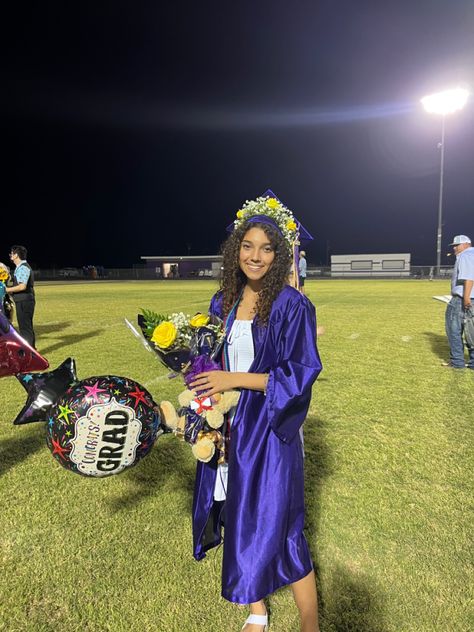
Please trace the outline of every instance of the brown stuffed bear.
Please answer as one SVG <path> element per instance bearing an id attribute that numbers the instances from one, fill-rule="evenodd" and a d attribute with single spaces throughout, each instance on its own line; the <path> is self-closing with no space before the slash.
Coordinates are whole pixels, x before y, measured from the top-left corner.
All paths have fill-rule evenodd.
<path id="1" fill-rule="evenodd" d="M 235 390 L 221 392 L 209 397 L 199 397 L 194 392 L 187 389 L 178 396 L 179 405 L 183 407 L 189 407 L 195 412 L 205 418 L 209 426 L 214 429 L 218 429 L 222 426 L 224 419 L 224 414 L 236 405 L 240 396 L 240 392 Z"/>
<path id="2" fill-rule="evenodd" d="M 187 389 L 178 396 L 179 403 L 183 410 L 187 408 L 204 418 L 211 430 L 202 430 L 198 433 L 197 438 L 192 447 L 192 451 L 195 458 L 203 462 L 210 462 L 217 448 L 219 455 L 218 464 L 225 461 L 224 447 L 224 439 L 219 429 L 224 421 L 224 415 L 237 404 L 240 395 L 238 391 L 227 391 L 216 394 L 210 397 L 198 397 L 195 392 Z M 162 401 L 160 406 L 164 422 L 179 438 L 184 439 L 186 423 L 186 414 L 178 415 L 173 405 L 168 401 Z"/>

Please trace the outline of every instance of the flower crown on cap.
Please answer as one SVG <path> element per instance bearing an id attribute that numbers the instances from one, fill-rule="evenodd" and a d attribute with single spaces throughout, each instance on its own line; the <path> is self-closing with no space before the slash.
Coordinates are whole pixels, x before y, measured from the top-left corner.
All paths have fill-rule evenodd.
<path id="1" fill-rule="evenodd" d="M 259 197 L 254 200 L 247 200 L 242 207 L 237 213 L 237 217 L 234 221 L 234 229 L 238 228 L 250 219 L 255 218 L 255 222 L 259 216 L 271 219 L 281 233 L 291 250 L 298 239 L 298 226 L 293 214 L 290 210 L 274 197 L 265 196 Z"/>

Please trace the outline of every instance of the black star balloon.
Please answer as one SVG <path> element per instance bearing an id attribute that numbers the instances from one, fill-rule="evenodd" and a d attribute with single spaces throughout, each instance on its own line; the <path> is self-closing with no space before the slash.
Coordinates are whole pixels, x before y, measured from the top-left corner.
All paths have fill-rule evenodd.
<path id="1" fill-rule="evenodd" d="M 0 377 L 11 376 L 20 373 L 26 373 L 32 371 L 43 371 L 49 367 L 48 361 L 43 357 L 22 338 L 15 330 L 0 310 Z"/>
<path id="2" fill-rule="evenodd" d="M 46 372 L 34 374 L 29 373 L 25 374 L 17 374 L 17 378 L 26 390 L 28 394 L 26 403 L 14 421 L 14 425 L 24 424 L 41 421 L 46 422 L 52 407 L 56 402 L 73 383 L 77 382 L 75 361 L 71 358 L 67 358 L 59 367 L 54 370 Z"/>
<path id="3" fill-rule="evenodd" d="M 25 424 L 38 421 L 46 422 L 46 440 L 54 458 L 66 469 L 85 476 L 102 477 L 116 474 L 133 465 L 149 453 L 156 439 L 163 434 L 171 431 L 162 421 L 161 411 L 145 388 L 130 378 L 106 375 L 89 377 L 78 381 L 74 359 L 68 358 L 56 370 L 35 374 L 17 374 L 17 378 L 27 391 L 27 402 L 15 420 L 14 425 Z"/>

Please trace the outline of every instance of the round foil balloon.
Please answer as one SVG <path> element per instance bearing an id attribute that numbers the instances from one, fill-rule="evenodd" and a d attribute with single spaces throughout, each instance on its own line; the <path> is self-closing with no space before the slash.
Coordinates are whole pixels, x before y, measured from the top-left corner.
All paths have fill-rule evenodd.
<path id="1" fill-rule="evenodd" d="M 154 403 L 150 394 L 139 384 L 128 378 L 114 376 L 88 377 L 73 384 L 59 398 L 51 409 L 47 423 L 47 443 L 53 455 L 64 468 L 86 476 L 101 477 L 117 474 L 126 468 L 134 465 L 150 451 L 157 436 L 163 432 L 159 409 Z"/>

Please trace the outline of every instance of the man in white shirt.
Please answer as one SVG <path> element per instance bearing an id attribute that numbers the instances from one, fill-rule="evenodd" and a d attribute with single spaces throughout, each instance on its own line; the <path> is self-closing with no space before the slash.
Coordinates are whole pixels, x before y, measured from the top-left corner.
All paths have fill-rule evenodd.
<path id="1" fill-rule="evenodd" d="M 305 294 L 304 286 L 307 273 L 307 267 L 306 254 L 304 250 L 301 250 L 299 254 L 299 263 L 298 267 L 299 279 L 299 288 L 301 293 Z"/>
<path id="2" fill-rule="evenodd" d="M 450 244 L 453 248 L 456 259 L 451 282 L 451 291 L 452 297 L 446 311 L 446 332 L 450 347 L 450 361 L 444 365 L 457 369 L 465 368 L 464 349 L 464 338 L 463 338 L 465 319 L 472 317 L 472 302 L 474 302 L 474 249 L 468 236 L 464 235 L 457 235 Z M 466 339 L 466 345 L 469 357 L 467 367 L 474 370 L 474 347 Z"/>

